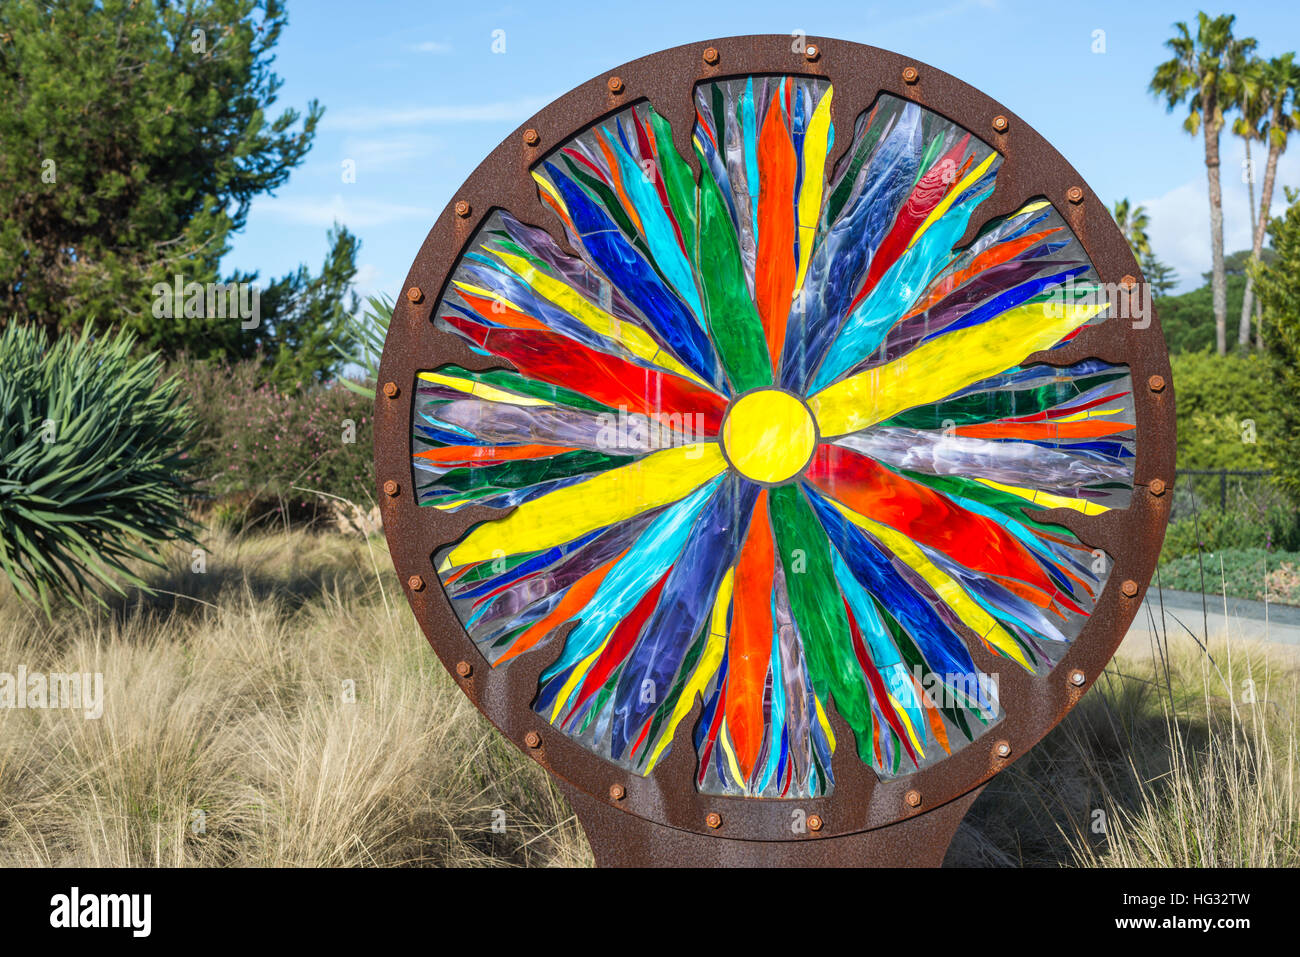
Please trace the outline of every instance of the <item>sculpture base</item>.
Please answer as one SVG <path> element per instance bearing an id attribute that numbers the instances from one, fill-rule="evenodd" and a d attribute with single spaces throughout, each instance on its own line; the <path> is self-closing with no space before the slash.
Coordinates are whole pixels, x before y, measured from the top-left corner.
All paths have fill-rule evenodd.
<path id="1" fill-rule="evenodd" d="M 598 867 L 940 867 L 961 819 L 982 791 L 982 786 L 938 808 L 883 828 L 844 836 L 821 838 L 809 835 L 800 839 L 777 841 L 745 841 L 705 835 L 660 825 L 610 806 L 563 782 L 559 783 L 586 834 Z"/>

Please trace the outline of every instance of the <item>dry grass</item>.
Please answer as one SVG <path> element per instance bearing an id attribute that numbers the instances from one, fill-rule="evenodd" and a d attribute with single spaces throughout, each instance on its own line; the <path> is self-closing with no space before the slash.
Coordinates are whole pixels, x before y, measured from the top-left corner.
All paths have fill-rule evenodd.
<path id="1" fill-rule="evenodd" d="M 456 689 L 428 648 L 400 594 L 382 595 L 375 567 L 389 569 L 384 542 L 290 533 L 243 540 L 220 537 L 210 541 L 206 574 L 191 574 L 189 555 L 178 553 L 159 587 L 189 596 L 134 600 L 90 614 L 67 608 L 51 626 L 8 594 L 0 598 L 0 671 L 103 672 L 106 708 L 98 721 L 68 710 L 0 710 L 0 865 L 244 865 L 248 866 L 586 864 L 591 856 L 564 801 L 540 770 L 503 742 Z"/>
<path id="2" fill-rule="evenodd" d="M 1213 642 L 1206 653 L 1190 640 L 1154 648 L 1150 657 L 1116 657 L 1077 708 L 1020 762 L 991 782 L 967 816 L 948 856 L 949 865 L 1127 867 L 1300 867 L 1300 770 L 1296 764 L 1300 672 L 1295 654 L 1273 645 Z"/>
<path id="3" fill-rule="evenodd" d="M 215 535 L 208 543 L 207 571 L 194 575 L 189 553 L 176 552 L 166 572 L 153 574 L 161 594 L 90 612 L 62 609 L 51 625 L 0 586 L 0 671 L 102 672 L 106 709 L 98 721 L 67 710 L 0 710 L 0 865 L 120 865 L 125 866 L 588 865 L 590 852 L 565 802 L 541 770 L 500 739 L 444 674 L 396 590 L 383 541 L 291 532 L 244 538 Z M 1296 757 L 1297 674 L 1294 659 L 1252 648 L 1215 647 L 1212 658 L 1179 649 L 1143 661 L 1119 660 L 1060 727 L 987 789 L 971 811 L 949 855 L 949 865 L 1059 866 L 1300 865 Z M 1105 814 L 1105 834 L 1091 830 L 1098 809 Z M 1254 679 L 1254 702 L 1242 696 L 1246 677 Z"/>

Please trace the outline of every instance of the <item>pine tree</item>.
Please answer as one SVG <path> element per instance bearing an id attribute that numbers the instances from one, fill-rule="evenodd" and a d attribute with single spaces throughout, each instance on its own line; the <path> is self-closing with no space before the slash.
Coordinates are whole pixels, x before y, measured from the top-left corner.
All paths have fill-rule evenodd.
<path id="1" fill-rule="evenodd" d="M 309 150 L 323 109 L 313 100 L 303 116 L 291 108 L 272 115 L 281 81 L 271 69 L 272 52 L 288 20 L 280 0 L 6 0 L 0 7 L 0 204 L 0 323 L 15 319 L 41 325 L 50 333 L 76 332 L 88 322 L 122 325 L 137 333 L 143 348 L 228 359 L 264 354 L 274 379 L 285 382 L 328 369 L 338 360 L 327 344 L 341 326 L 347 289 L 355 272 L 356 239 L 344 229 L 335 229 L 325 267 L 318 276 L 302 268 L 262 288 L 258 325 L 169 302 L 159 309 L 160 288 L 223 282 L 219 268 L 233 234 L 243 228 L 253 198 L 282 186 Z M 257 283 L 255 273 L 230 276 L 224 282 Z"/>
<path id="2" fill-rule="evenodd" d="M 1150 286 L 1155 297 L 1162 297 L 1168 295 L 1171 290 L 1177 286 L 1179 279 L 1176 270 L 1158 259 L 1150 249 L 1141 258 L 1140 263 L 1145 279 Z"/>

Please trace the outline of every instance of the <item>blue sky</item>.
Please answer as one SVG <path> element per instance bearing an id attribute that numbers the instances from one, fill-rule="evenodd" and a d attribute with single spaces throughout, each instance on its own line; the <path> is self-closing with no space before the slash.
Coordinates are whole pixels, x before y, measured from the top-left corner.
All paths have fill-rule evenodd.
<path id="1" fill-rule="evenodd" d="M 1182 113 L 1172 116 L 1145 91 L 1174 20 L 1194 20 L 1195 4 L 1154 2 L 1060 3 L 1049 0 L 934 0 L 928 5 L 827 0 L 814 4 L 739 2 L 528 3 L 289 0 L 290 22 L 278 46 L 275 69 L 284 81 L 276 111 L 317 98 L 327 109 L 309 156 L 275 195 L 258 198 L 224 265 L 260 271 L 263 281 L 306 262 L 316 269 L 327 250 L 326 229 L 336 219 L 361 237 L 357 291 L 395 295 L 431 224 L 477 164 L 524 120 L 570 88 L 629 60 L 674 45 L 721 36 L 801 31 L 889 48 L 950 73 L 994 97 L 1039 130 L 1107 201 L 1126 196 L 1149 207 L 1155 253 L 1178 270 L 1185 289 L 1195 287 L 1210 264 L 1206 180 L 1201 144 L 1181 130 Z M 1300 4 L 1236 2 L 1237 32 L 1259 38 L 1262 56 L 1282 53 L 1300 40 Z M 1249 220 L 1240 139 L 1223 136 L 1226 247 L 1229 251 L 1249 245 Z M 1300 148 L 1293 146 L 1281 165 L 1274 212 L 1283 207 L 1282 185 L 1300 186 Z M 355 162 L 356 182 L 343 183 L 343 163 Z M 504 30 L 505 53 L 493 53 L 493 36 Z M 1104 31 L 1105 53 L 1093 53 L 1097 30 Z"/>

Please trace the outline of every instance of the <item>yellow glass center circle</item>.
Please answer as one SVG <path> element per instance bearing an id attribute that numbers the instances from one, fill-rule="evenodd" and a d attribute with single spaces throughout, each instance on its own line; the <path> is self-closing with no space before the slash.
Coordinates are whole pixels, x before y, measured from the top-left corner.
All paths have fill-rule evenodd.
<path id="1" fill-rule="evenodd" d="M 767 484 L 781 483 L 799 473 L 810 459 L 816 444 L 816 428 L 807 407 L 792 395 L 777 389 L 761 389 L 743 395 L 730 407 L 723 425 L 722 438 L 723 447 L 732 466 L 747 478 Z"/>

